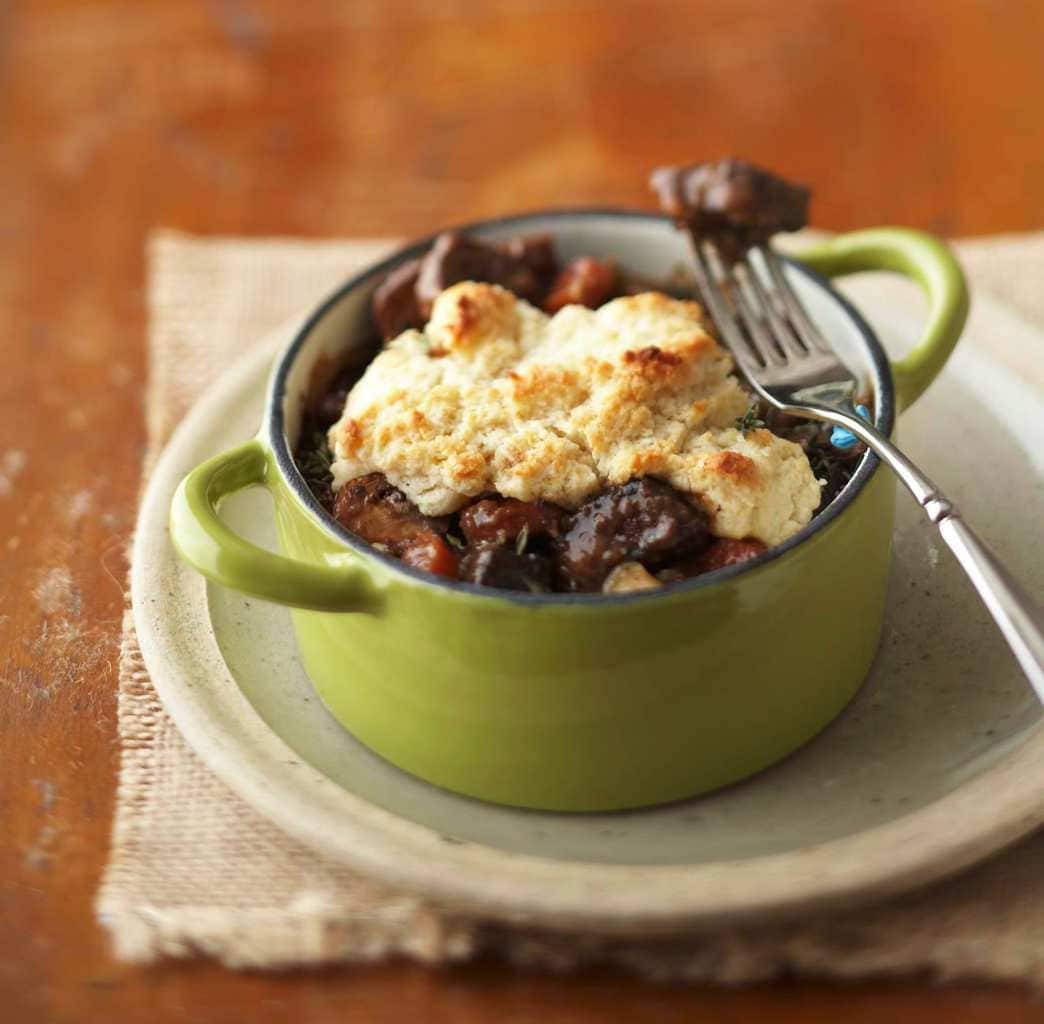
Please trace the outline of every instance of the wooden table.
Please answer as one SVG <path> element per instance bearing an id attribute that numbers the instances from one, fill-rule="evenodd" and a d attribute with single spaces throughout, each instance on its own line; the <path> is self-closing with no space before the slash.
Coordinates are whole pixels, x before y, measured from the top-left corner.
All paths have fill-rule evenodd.
<path id="1" fill-rule="evenodd" d="M 287 976 L 235 975 L 203 962 L 139 969 L 114 962 L 89 908 L 106 854 L 116 768 L 114 660 L 122 606 L 123 550 L 131 530 L 143 443 L 143 242 L 157 224 L 210 234 L 411 235 L 460 219 L 551 203 L 646 203 L 645 174 L 655 163 L 739 153 L 816 184 L 816 223 L 833 229 L 894 222 L 960 235 L 1044 227 L 1044 5 L 1037 0 L 791 0 L 787 3 L 657 0 L 509 0 L 437 3 L 382 0 L 155 2 L 151 0 L 11 0 L 0 9 L 0 317 L 4 363 L 0 378 L 0 751 L 0 1018 L 9 1022 L 124 1021 L 547 1021 L 981 1021 L 993 1024 L 1044 1018 L 1044 1011 L 1015 989 L 961 987 L 937 991 L 918 981 L 846 987 L 800 983 L 738 991 L 655 987 L 603 972 L 561 979 L 519 974 L 493 963 L 439 972 L 403 965 Z"/>

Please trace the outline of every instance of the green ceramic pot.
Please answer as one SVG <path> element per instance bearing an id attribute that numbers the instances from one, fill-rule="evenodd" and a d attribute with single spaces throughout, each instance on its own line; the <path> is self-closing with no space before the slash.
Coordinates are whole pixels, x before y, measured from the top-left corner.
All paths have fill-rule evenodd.
<path id="1" fill-rule="evenodd" d="M 428 238 L 348 282 L 306 322 L 273 369 L 264 421 L 257 437 L 198 466 L 179 487 L 171 511 L 171 537 L 184 558 L 216 583 L 291 607 L 302 660 L 327 708 L 358 739 L 399 767 L 437 785 L 486 800 L 527 807 L 575 811 L 631 808 L 691 796 L 748 776 L 795 750 L 833 719 L 860 686 L 875 655 L 882 624 L 893 520 L 894 480 L 869 454 L 844 492 L 797 536 L 751 561 L 656 591 L 626 596 L 507 594 L 431 578 L 384 556 L 336 525 L 313 499 L 290 458 L 304 400 L 317 369 L 344 360 L 363 331 L 371 291 L 391 266 L 427 248 Z M 788 266 L 792 282 L 846 360 L 874 393 L 876 423 L 892 433 L 897 410 L 911 404 L 939 371 L 959 336 L 968 307 L 962 274 L 947 248 L 928 236 L 901 229 L 876 229 L 834 238 Z M 467 230 L 493 238 L 524 232 L 551 231 L 561 256 L 610 254 L 636 272 L 663 280 L 688 260 L 684 241 L 664 217 L 612 210 L 551 212 L 469 225 Z M 891 365 L 869 327 L 823 278 L 867 269 L 898 271 L 920 282 L 931 305 L 922 340 L 904 360 Z M 282 555 L 264 551 L 230 532 L 216 513 L 223 496 L 253 484 L 267 487 L 273 498 Z"/>

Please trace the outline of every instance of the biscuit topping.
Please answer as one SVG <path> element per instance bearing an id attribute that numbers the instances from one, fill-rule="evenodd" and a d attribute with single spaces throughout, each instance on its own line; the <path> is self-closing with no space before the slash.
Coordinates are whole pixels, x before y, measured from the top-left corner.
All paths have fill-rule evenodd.
<path id="1" fill-rule="evenodd" d="M 736 429 L 751 400 L 732 373 L 732 359 L 711 334 L 699 305 L 652 292 L 615 299 L 595 310 L 569 304 L 550 317 L 498 285 L 464 281 L 439 293 L 425 329 L 402 332 L 377 356 L 349 394 L 342 418 L 330 429 L 335 490 L 364 473 L 381 472 L 429 517 L 456 511 L 487 491 L 523 501 L 544 500 L 572 510 L 603 489 L 644 475 L 665 480 L 705 511 L 713 535 L 776 544 L 806 525 L 820 500 L 820 489 L 801 446 L 761 429 Z"/>

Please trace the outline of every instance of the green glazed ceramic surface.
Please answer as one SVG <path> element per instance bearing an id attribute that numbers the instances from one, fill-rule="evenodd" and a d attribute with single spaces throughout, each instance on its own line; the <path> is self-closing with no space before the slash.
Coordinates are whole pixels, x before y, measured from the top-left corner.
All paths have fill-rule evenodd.
<path id="1" fill-rule="evenodd" d="M 628 597 L 508 596 L 426 578 L 354 541 L 318 510 L 289 462 L 286 434 L 293 438 L 308 373 L 319 357 L 345 351 L 383 265 L 346 286 L 308 322 L 275 371 L 266 420 L 257 439 L 199 466 L 180 486 L 171 507 L 171 534 L 180 552 L 203 573 L 224 584 L 292 607 L 301 657 L 326 706 L 357 738 L 401 768 L 448 789 L 495 802 L 556 810 L 604 810 L 653 804 L 706 791 L 751 774 L 779 759 L 815 735 L 852 698 L 875 655 L 883 614 L 894 496 L 894 481 L 868 457 L 845 493 L 804 532 L 751 563 L 649 594 Z M 909 404 L 940 368 L 958 336 L 968 307 L 961 273 L 942 244 L 911 231 L 879 229 L 834 239 L 809 257 L 826 274 L 879 267 L 904 271 L 919 280 L 930 294 L 929 321 L 921 344 L 895 370 L 900 401 Z M 649 216 L 591 212 L 539 215 L 477 226 L 485 234 L 553 229 L 566 258 L 574 252 L 616 254 L 642 273 L 665 273 L 674 238 L 667 222 Z M 890 371 L 867 327 L 821 281 L 793 270 L 811 305 L 847 339 L 849 362 L 875 391 L 877 423 L 891 430 L 894 405 Z M 215 512 L 222 495 L 252 484 L 266 485 L 273 496 L 282 556 L 252 546 L 227 529 Z"/>

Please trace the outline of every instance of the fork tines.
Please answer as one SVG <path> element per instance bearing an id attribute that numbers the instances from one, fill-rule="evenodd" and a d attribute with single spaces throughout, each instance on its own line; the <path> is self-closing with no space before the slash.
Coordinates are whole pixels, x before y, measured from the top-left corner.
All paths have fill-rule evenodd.
<path id="1" fill-rule="evenodd" d="M 741 258 L 730 264 L 709 240 L 694 239 L 695 269 L 698 287 L 714 321 L 739 362 L 752 364 L 752 368 L 785 366 L 790 362 L 815 353 L 832 354 L 832 349 L 808 316 L 790 284 L 781 257 L 767 245 L 753 247 Z M 752 263 L 751 256 L 756 257 L 760 270 Z"/>

